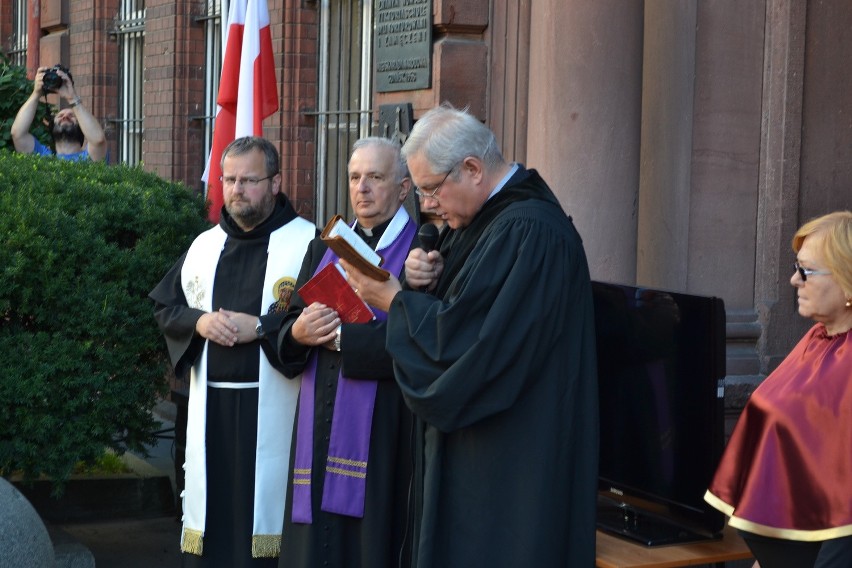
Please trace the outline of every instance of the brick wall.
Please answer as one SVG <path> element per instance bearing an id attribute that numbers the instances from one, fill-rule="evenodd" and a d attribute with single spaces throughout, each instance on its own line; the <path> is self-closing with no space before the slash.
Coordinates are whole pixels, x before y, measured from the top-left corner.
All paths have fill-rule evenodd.
<path id="1" fill-rule="evenodd" d="M 168 179 L 179 180 L 198 190 L 202 190 L 201 177 L 204 166 L 204 123 L 196 118 L 204 114 L 204 81 L 205 59 L 204 26 L 194 19 L 204 14 L 205 4 L 198 2 L 175 2 L 171 0 L 149 0 L 146 4 L 146 26 L 144 56 L 144 80 L 143 95 L 144 133 L 142 151 L 144 168 Z"/>
<path id="2" fill-rule="evenodd" d="M 277 68 L 281 112 L 274 120 L 268 120 L 267 136 L 280 143 L 283 177 L 283 188 L 301 216 L 313 220 L 315 200 L 315 121 L 301 113 L 306 110 L 313 110 L 316 106 L 318 72 L 317 71 L 318 54 L 317 50 L 318 18 L 316 3 L 308 3 L 301 0 L 273 0 L 270 4 L 270 15 L 272 26 L 273 47 L 278 55 Z"/>
<path id="3" fill-rule="evenodd" d="M 10 41 L 13 30 L 12 11 L 13 0 L 0 0 L 0 38 L 2 38 L 2 42 L 0 42 L 0 48 L 6 53 L 12 46 Z"/>
<path id="4" fill-rule="evenodd" d="M 166 178 L 180 180 L 199 191 L 204 187 L 200 181 L 205 165 L 203 121 L 196 119 L 204 113 L 205 46 L 203 24 L 195 22 L 195 17 L 204 14 L 204 2 L 173 2 L 165 0 L 149 0 L 147 7 L 145 49 L 145 88 L 144 97 L 145 135 L 143 145 L 144 167 Z M 286 192 L 294 200 L 300 213 L 309 218 L 313 213 L 314 125 L 300 114 L 300 110 L 315 106 L 317 14 L 315 5 L 304 6 L 302 0 L 270 0 L 269 9 L 279 91 L 280 112 L 264 121 L 264 136 L 275 143 L 281 153 Z"/>
<path id="5" fill-rule="evenodd" d="M 205 166 L 203 121 L 205 62 L 204 25 L 196 19 L 206 13 L 206 2 L 199 0 L 146 0 L 143 103 L 144 131 L 142 150 L 143 167 L 167 179 L 183 182 L 197 191 L 204 189 L 200 179 Z M 318 3 L 304 0 L 268 0 L 280 98 L 280 112 L 264 121 L 264 135 L 278 147 L 281 154 L 285 190 L 303 216 L 312 219 L 314 208 L 314 120 L 301 113 L 316 106 Z M 118 155 L 117 134 L 113 122 L 119 115 L 119 58 L 117 42 L 112 34 L 121 0 L 41 0 L 41 11 L 43 36 L 39 43 L 41 66 L 61 62 L 71 68 L 76 87 L 84 102 L 104 126 L 113 163 Z M 0 35 L 5 37 L 11 29 L 11 0 L 0 0 Z"/>

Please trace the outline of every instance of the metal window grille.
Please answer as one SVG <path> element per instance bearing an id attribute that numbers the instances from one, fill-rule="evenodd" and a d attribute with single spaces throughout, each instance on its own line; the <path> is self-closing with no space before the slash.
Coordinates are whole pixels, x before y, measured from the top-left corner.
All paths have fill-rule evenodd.
<path id="1" fill-rule="evenodd" d="M 142 160 L 143 120 L 143 57 L 145 22 L 145 9 L 144 0 L 122 0 L 119 14 L 112 32 L 117 38 L 119 50 L 119 118 L 113 120 L 116 124 L 118 135 L 119 161 L 132 165 L 138 165 Z"/>
<path id="2" fill-rule="evenodd" d="M 212 148 L 214 121 L 217 110 L 217 97 L 219 86 L 224 48 L 223 19 L 222 14 L 228 14 L 228 0 L 207 0 L 206 15 L 195 20 L 204 24 L 205 46 L 205 92 L 204 97 L 205 103 L 203 116 L 196 116 L 191 118 L 203 121 L 204 127 L 204 149 L 203 160 L 207 160 Z"/>
<path id="3" fill-rule="evenodd" d="M 26 66 L 28 39 L 28 23 L 27 0 L 15 0 L 12 4 L 12 23 L 13 27 L 11 36 L 9 40 L 7 53 L 13 65 Z"/>
<path id="4" fill-rule="evenodd" d="M 317 158 L 316 221 L 323 225 L 330 215 L 340 213 L 349 218 L 352 214 L 348 196 L 347 165 L 352 146 L 357 139 L 372 134 L 371 92 L 372 30 L 372 0 L 322 0 L 321 8 L 318 104 L 315 113 L 317 128 Z"/>

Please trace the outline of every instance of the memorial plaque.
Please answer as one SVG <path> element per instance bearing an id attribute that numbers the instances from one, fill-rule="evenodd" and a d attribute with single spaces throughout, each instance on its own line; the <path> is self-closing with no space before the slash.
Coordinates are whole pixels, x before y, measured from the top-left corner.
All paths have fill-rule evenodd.
<path id="1" fill-rule="evenodd" d="M 376 91 L 381 93 L 429 88 L 431 84 L 432 66 L 432 0 L 375 0 L 374 11 L 375 22 L 374 37 L 374 49 L 376 60 Z"/>

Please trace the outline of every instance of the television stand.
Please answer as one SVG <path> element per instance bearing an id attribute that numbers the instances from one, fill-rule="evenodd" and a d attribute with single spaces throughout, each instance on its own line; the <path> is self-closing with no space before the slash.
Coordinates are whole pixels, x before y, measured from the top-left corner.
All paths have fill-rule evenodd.
<path id="1" fill-rule="evenodd" d="M 597 527 L 601 530 L 616 536 L 634 541 L 649 547 L 719 539 L 722 535 L 714 535 L 695 531 L 664 518 L 640 510 L 623 503 L 619 503 L 605 498 L 598 498 Z"/>

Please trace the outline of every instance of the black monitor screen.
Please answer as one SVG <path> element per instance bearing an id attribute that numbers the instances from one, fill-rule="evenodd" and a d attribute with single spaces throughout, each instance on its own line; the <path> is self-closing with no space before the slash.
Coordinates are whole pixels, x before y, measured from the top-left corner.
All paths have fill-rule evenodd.
<path id="1" fill-rule="evenodd" d="M 721 530 L 722 517 L 702 500 L 721 453 L 723 444 L 723 421 L 720 382 L 724 377 L 724 306 L 720 299 L 644 288 L 595 282 L 593 286 L 595 303 L 601 426 L 600 455 L 600 492 L 621 504 L 636 504 L 659 515 L 711 532 Z"/>

